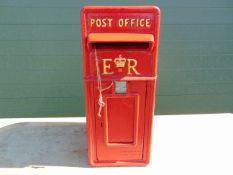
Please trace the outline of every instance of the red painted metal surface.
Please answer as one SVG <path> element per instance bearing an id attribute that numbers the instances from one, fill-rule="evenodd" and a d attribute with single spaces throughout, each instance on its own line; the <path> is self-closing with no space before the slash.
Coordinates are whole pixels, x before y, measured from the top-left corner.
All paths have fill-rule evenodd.
<path id="1" fill-rule="evenodd" d="M 150 159 L 150 155 L 152 123 L 154 113 L 155 91 L 157 75 L 158 48 L 160 19 L 160 12 L 158 8 L 154 6 L 87 6 L 82 9 L 81 14 L 83 54 L 85 89 L 87 126 L 88 132 L 88 152 L 90 164 L 94 166 L 140 166 L 148 164 Z"/>

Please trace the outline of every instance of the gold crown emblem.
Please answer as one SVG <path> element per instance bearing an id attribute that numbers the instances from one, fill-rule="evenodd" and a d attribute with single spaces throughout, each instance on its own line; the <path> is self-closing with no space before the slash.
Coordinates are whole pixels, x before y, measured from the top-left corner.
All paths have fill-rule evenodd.
<path id="1" fill-rule="evenodd" d="M 127 58 L 122 58 L 122 55 L 119 55 L 119 57 L 114 59 L 114 62 L 117 68 L 121 68 L 125 67 L 126 59 Z"/>

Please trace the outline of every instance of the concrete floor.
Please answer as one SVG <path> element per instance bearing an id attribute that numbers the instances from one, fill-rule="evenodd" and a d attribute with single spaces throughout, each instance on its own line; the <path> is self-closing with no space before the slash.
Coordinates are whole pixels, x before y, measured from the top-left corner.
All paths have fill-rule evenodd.
<path id="1" fill-rule="evenodd" d="M 182 175 L 199 175 L 214 174 L 233 175 L 233 114 L 213 114 L 211 115 L 184 115 L 162 116 L 156 116 L 154 122 L 152 153 L 152 159 L 150 164 L 145 167 L 133 167 L 93 168 L 89 167 L 87 160 L 87 148 L 86 133 L 85 118 L 26 118 L 0 119 L 0 175 L 21 175 L 68 174 L 66 175 L 78 174 L 82 175 L 95 174 L 107 175 L 112 174 L 138 174 L 169 175 L 173 174 Z"/>

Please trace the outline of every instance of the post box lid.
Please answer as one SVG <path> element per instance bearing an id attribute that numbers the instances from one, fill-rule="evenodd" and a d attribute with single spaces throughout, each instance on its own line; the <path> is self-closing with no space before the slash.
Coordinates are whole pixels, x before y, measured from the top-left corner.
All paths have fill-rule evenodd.
<path id="1" fill-rule="evenodd" d="M 154 41 L 154 36 L 151 34 L 147 34 L 129 33 L 90 33 L 88 36 L 88 41 L 89 43 L 102 42 L 146 42 L 153 43 Z"/>

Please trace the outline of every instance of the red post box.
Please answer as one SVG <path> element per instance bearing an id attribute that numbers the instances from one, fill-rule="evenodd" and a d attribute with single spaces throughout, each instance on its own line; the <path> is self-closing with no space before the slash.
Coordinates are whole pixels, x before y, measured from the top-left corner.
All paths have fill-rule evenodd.
<path id="1" fill-rule="evenodd" d="M 150 153 L 152 122 L 154 111 L 155 91 L 157 75 L 157 64 L 160 18 L 160 12 L 158 8 L 154 6 L 86 6 L 81 11 L 82 40 L 83 48 L 84 76 L 85 84 L 86 110 L 88 137 L 88 151 L 90 164 L 94 166 L 118 166 L 145 165 L 149 163 Z"/>

